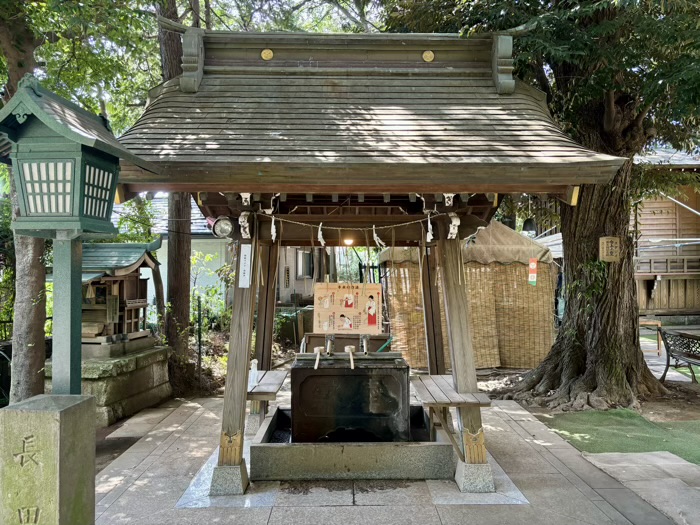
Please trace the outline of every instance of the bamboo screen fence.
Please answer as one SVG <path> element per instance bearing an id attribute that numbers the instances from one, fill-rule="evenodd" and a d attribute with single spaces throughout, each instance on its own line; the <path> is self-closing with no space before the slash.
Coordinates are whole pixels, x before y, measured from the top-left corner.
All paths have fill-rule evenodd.
<path id="1" fill-rule="evenodd" d="M 532 368 L 538 365 L 548 353 L 555 338 L 554 316 L 557 267 L 552 263 L 539 262 L 536 286 L 528 285 L 528 265 L 516 262 L 505 264 L 495 262 L 484 264 L 467 261 L 464 265 L 465 283 L 468 293 L 470 309 L 469 313 L 477 368 Z M 412 368 L 427 368 L 427 353 L 424 323 L 420 264 L 418 260 L 418 251 L 385 263 L 385 291 L 392 338 L 392 350 L 401 351 Z M 449 347 L 444 309 L 441 302 L 441 320 L 446 361 L 446 366 L 450 368 Z M 442 298 L 442 288 L 438 278 L 438 291 Z"/>

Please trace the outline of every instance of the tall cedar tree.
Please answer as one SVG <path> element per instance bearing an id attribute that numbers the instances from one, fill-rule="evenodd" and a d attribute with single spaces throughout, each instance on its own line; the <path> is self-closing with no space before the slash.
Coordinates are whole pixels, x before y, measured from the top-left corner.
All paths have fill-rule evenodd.
<path id="1" fill-rule="evenodd" d="M 554 118 L 576 141 L 595 151 L 629 158 L 608 185 L 585 185 L 581 189 L 578 207 L 562 206 L 561 223 L 565 257 L 566 303 L 564 322 L 547 359 L 515 386 L 515 398 L 553 407 L 572 408 L 617 406 L 636 407 L 639 399 L 663 391 L 645 364 L 638 337 L 638 309 L 633 266 L 633 242 L 629 225 L 631 199 L 643 189 L 631 158 L 657 139 L 688 151 L 697 146 L 700 97 L 700 4 L 696 2 L 668 3 L 644 0 L 542 2 L 537 0 L 435 1 L 398 0 L 387 7 L 387 23 L 389 30 L 419 32 L 478 32 L 499 31 L 515 35 L 516 75 L 545 92 Z M 616 236 L 622 239 L 622 261 L 612 264 L 598 262 L 598 241 L 601 236 Z"/>
<path id="2" fill-rule="evenodd" d="M 175 356 L 180 359 L 186 355 L 189 338 L 190 304 L 191 238 L 191 214 L 190 193 L 171 192 L 169 196 L 168 215 L 168 263 L 167 300 L 169 307 L 167 311 L 165 327 L 168 344 L 173 348 Z M 164 82 L 172 80 L 181 74 L 182 43 L 180 34 L 160 26 L 159 33 L 160 50 Z M 176 0 L 163 0 L 155 5 L 157 13 L 164 18 L 174 21 L 179 20 Z M 171 371 L 176 372 L 171 366 Z"/>

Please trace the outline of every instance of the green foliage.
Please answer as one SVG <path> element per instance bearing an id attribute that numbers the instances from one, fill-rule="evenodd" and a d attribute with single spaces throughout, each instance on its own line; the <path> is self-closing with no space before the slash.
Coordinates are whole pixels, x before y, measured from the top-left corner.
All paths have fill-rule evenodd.
<path id="1" fill-rule="evenodd" d="M 40 69 L 36 72 L 46 87 L 96 113 L 105 112 L 109 117 L 114 130 L 118 134 L 131 125 L 140 112 L 146 97 L 147 89 L 160 82 L 160 72 L 157 39 L 150 37 L 158 31 L 150 3 L 146 0 L 92 0 L 88 2 L 77 0 L 42 0 L 27 2 L 7 1 L 0 10 L 0 19 L 10 23 L 17 19 L 26 19 L 32 32 L 36 35 L 38 47 L 35 54 Z M 7 74 L 6 67 L 0 70 L 0 80 Z"/>
<path id="2" fill-rule="evenodd" d="M 535 195 L 521 194 L 509 194 L 504 196 L 495 215 L 496 220 L 507 223 L 515 217 L 516 225 L 515 230 L 521 232 L 524 221 L 529 218 L 533 218 L 538 226 L 539 230 L 543 232 L 548 230 L 553 227 L 558 226 L 560 222 L 560 218 L 556 207 L 552 206 L 552 201 Z"/>
<path id="3" fill-rule="evenodd" d="M 2 192 L 0 189 L 0 321 L 12 321 L 15 292 L 14 278 L 15 272 L 15 255 L 13 233 L 10 227 L 12 206 L 10 199 L 2 196 Z M 4 175 L 0 172 L 0 186 Z M 0 165 L 0 169 L 6 174 L 7 170 L 1 169 L 5 167 Z M 0 339 L 4 338 L 0 333 Z"/>
<path id="4" fill-rule="evenodd" d="M 583 307 L 587 315 L 593 314 L 594 305 L 598 303 L 596 301 L 606 290 L 608 275 L 608 264 L 602 261 L 596 260 L 590 260 L 583 264 L 575 273 L 579 278 L 571 282 L 567 285 L 568 291 L 568 297 L 575 297 Z"/>
<path id="5" fill-rule="evenodd" d="M 381 2 L 377 0 L 253 0 L 237 1 L 211 0 L 212 28 L 217 29 L 240 31 L 290 31 L 341 32 L 377 31 L 382 12 Z"/>
<path id="6" fill-rule="evenodd" d="M 480 2 L 469 0 L 451 0 L 432 2 L 413 0 L 389 0 L 387 25 L 390 30 L 436 32 L 459 31 L 465 34 L 494 31 L 515 33 L 515 72 L 517 76 L 545 92 L 554 115 L 564 129 L 580 142 L 596 150 L 623 156 L 631 156 L 659 140 L 679 149 L 690 150 L 698 147 L 698 127 L 700 119 L 700 2 L 673 2 L 589 0 L 556 2 L 495 0 Z"/>
<path id="7" fill-rule="evenodd" d="M 119 215 L 117 226 L 120 231 L 116 239 L 108 242 L 119 242 L 150 243 L 156 239 L 157 235 L 153 233 L 153 228 L 155 224 L 156 214 L 151 200 L 138 196 L 124 203 Z"/>
<path id="8" fill-rule="evenodd" d="M 191 258 L 191 284 L 190 319 L 191 325 L 196 327 L 198 322 L 198 301 L 201 300 L 202 310 L 202 331 L 206 332 L 215 328 L 222 331 L 226 330 L 230 324 L 230 311 L 226 306 L 224 292 L 226 285 L 220 276 L 227 275 L 226 265 L 215 270 L 212 269 L 212 263 L 217 262 L 218 254 L 205 254 L 199 251 L 194 251 Z M 217 277 L 217 284 L 202 285 L 200 279 L 204 277 Z"/>
<path id="9" fill-rule="evenodd" d="M 345 282 L 356 283 L 360 282 L 360 275 L 359 264 L 363 264 L 378 265 L 378 255 L 379 251 L 375 248 L 362 246 L 348 248 L 342 247 L 336 250 L 336 261 L 337 277 L 339 282 Z"/>

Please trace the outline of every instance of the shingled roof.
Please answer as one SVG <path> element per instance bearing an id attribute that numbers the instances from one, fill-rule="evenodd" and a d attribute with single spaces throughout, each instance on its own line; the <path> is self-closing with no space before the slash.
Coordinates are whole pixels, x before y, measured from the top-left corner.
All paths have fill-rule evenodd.
<path id="1" fill-rule="evenodd" d="M 124 167 L 121 180 L 136 190 L 153 188 L 198 191 L 212 186 L 221 191 L 268 191 L 272 185 L 284 192 L 323 191 L 333 189 L 365 191 L 380 187 L 385 191 L 470 191 L 498 185 L 546 187 L 608 182 L 625 159 L 591 152 L 572 141 L 553 123 L 542 93 L 513 79 L 511 38 L 491 35 L 466 39 L 453 35 L 400 34 L 362 35 L 211 32 L 193 28 L 184 34 L 184 74 L 150 91 L 150 102 L 139 121 L 119 139 L 130 151 L 165 168 L 161 177 Z"/>

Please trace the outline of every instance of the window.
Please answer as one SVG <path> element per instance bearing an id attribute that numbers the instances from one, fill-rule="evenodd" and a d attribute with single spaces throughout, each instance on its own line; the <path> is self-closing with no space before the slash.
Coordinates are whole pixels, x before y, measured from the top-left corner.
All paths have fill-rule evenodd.
<path id="1" fill-rule="evenodd" d="M 301 249 L 297 249 L 296 254 L 296 278 L 298 279 L 313 278 L 313 252 Z"/>

